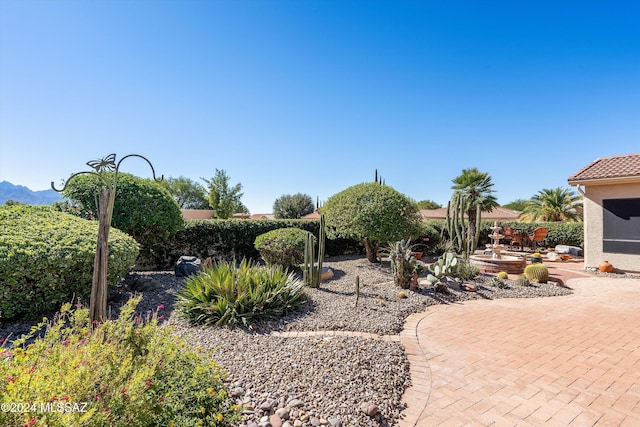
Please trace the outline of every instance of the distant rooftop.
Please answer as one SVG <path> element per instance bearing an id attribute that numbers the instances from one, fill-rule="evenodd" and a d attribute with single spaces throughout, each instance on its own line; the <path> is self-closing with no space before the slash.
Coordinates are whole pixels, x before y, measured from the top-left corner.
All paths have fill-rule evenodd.
<path id="1" fill-rule="evenodd" d="M 605 181 L 618 180 L 630 178 L 632 179 L 636 178 L 640 179 L 640 153 L 636 154 L 621 155 L 597 159 L 574 174 L 569 177 L 568 181 L 570 185 L 578 184 L 584 181 Z"/>
<path id="2" fill-rule="evenodd" d="M 490 220 L 517 221 L 520 211 L 511 210 L 500 206 L 494 208 L 491 212 L 482 212 L 481 217 L 484 220 Z M 446 219 L 447 208 L 438 208 L 440 209 L 426 210 L 424 209 L 419 211 L 423 219 Z"/>

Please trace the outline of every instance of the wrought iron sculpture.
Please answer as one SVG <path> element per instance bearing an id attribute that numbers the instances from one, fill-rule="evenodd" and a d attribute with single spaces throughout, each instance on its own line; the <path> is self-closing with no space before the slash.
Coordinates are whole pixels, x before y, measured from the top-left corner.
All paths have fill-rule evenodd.
<path id="1" fill-rule="evenodd" d="M 163 175 L 157 180 L 153 166 L 149 160 L 143 156 L 136 154 L 130 154 L 125 156 L 116 163 L 116 154 L 111 154 L 101 159 L 86 162 L 94 171 L 85 171 L 72 174 L 64 183 L 62 189 L 57 189 L 52 181 L 51 186 L 55 192 L 63 192 L 70 181 L 78 175 L 89 174 L 98 176 L 103 185 L 97 198 L 98 217 L 99 223 L 96 252 L 94 261 L 92 287 L 90 301 L 90 318 L 93 324 L 103 322 L 106 318 L 107 292 L 108 250 L 108 238 L 113 213 L 119 168 L 123 160 L 130 157 L 138 157 L 146 161 L 151 168 L 154 180 L 158 182 L 163 181 Z"/>

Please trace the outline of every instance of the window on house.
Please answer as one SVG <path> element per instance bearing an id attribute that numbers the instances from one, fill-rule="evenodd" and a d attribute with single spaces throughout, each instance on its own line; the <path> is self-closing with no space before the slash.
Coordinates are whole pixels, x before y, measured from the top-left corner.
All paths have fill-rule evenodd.
<path id="1" fill-rule="evenodd" d="M 622 199 L 603 199 L 603 252 L 630 254 L 640 254 L 640 198 L 626 198 Z"/>

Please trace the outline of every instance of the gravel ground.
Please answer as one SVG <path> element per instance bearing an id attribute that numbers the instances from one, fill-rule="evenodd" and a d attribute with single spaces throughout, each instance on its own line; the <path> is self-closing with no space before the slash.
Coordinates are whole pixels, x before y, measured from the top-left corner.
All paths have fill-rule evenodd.
<path id="1" fill-rule="evenodd" d="M 109 300 L 112 317 L 117 316 L 119 307 L 133 294 L 142 292 L 143 298 L 138 308 L 141 313 L 156 310 L 161 304 L 165 306 L 160 312 L 174 331 L 197 346 L 214 351 L 214 356 L 227 372 L 229 389 L 236 400 L 246 408 L 242 426 L 265 425 L 270 419 L 271 425 L 296 426 L 376 426 L 395 425 L 403 408 L 402 395 L 410 383 L 408 362 L 400 343 L 354 337 L 325 336 L 286 338 L 270 336 L 269 331 L 308 331 L 331 330 L 368 332 L 383 335 L 399 333 L 407 316 L 430 305 L 473 299 L 518 298 L 567 295 L 570 289 L 552 284 L 521 287 L 507 281 L 508 288 L 500 288 L 489 285 L 488 277 L 482 276 L 475 281 L 478 291 L 473 293 L 452 290 L 449 294 L 434 293 L 431 286 L 416 292 L 406 291 L 407 298 L 398 298 L 398 289 L 393 285 L 389 263 L 371 264 L 361 256 L 342 256 L 328 259 L 324 264 L 334 270 L 334 278 L 323 283 L 319 289 L 307 289 L 307 301 L 302 310 L 279 321 L 260 324 L 250 330 L 235 328 L 192 327 L 174 311 L 175 295 L 184 280 L 169 272 L 133 272 L 112 293 Z M 11 333 L 14 337 L 29 331 L 32 322 L 0 323 L 0 339 Z M 360 407 L 365 402 L 373 403 L 379 411 L 375 416 L 366 415 Z M 360 297 L 355 307 L 355 275 L 360 277 Z"/>

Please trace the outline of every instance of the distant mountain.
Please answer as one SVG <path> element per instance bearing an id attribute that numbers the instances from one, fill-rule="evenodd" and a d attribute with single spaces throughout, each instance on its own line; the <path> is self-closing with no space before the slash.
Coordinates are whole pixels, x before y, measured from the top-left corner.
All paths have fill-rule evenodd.
<path id="1" fill-rule="evenodd" d="M 0 184 L 0 204 L 5 204 L 6 200 L 11 200 L 32 205 L 48 205 L 60 200 L 62 200 L 62 196 L 53 190 L 33 191 L 24 186 L 16 185 L 6 181 L 2 181 Z"/>

